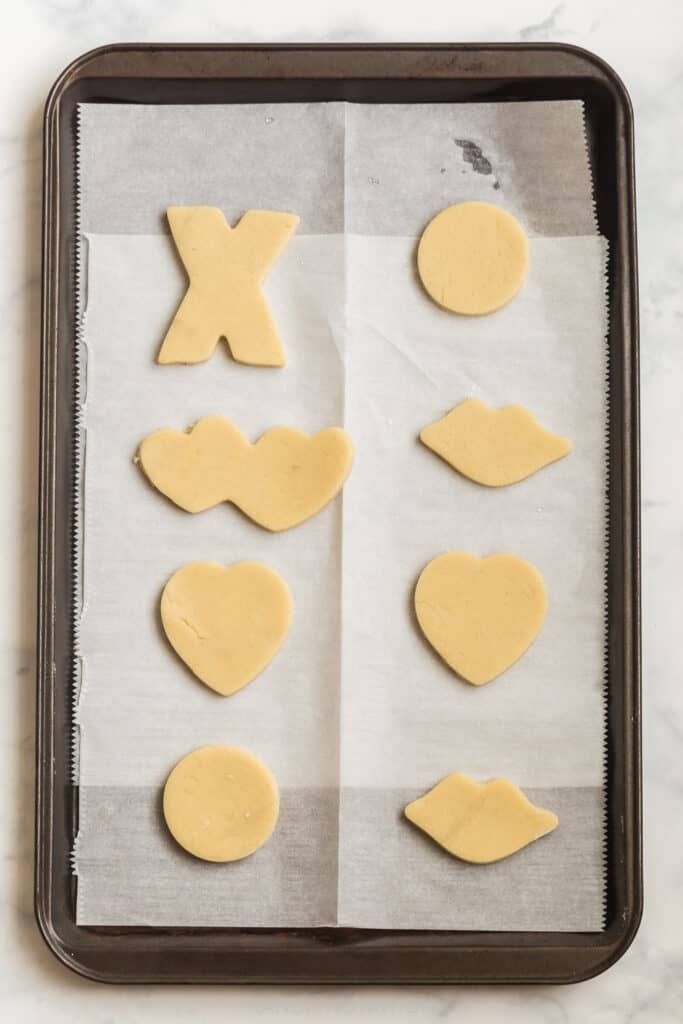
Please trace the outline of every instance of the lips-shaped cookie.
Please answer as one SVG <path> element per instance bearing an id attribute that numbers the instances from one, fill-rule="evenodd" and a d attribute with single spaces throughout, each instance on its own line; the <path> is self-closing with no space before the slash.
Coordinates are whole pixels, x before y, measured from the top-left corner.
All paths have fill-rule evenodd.
<path id="1" fill-rule="evenodd" d="M 496 779 L 480 784 L 462 774 L 454 773 L 445 778 L 426 794 L 405 807 L 405 816 L 454 856 L 471 863 L 484 864 L 501 860 L 555 829 L 558 824 L 558 817 L 551 812 L 534 806 L 517 786 L 505 779 Z"/>
<path id="2" fill-rule="evenodd" d="M 475 482 L 492 487 L 506 486 L 523 480 L 547 465 L 567 455 L 572 449 L 571 441 L 545 430 L 527 410 L 519 405 L 510 405 L 500 409 L 493 409 L 477 399 L 472 398 L 464 401 L 441 419 L 423 429 L 420 435 L 420 440 L 459 472 Z"/>
<path id="3" fill-rule="evenodd" d="M 345 430 L 329 427 L 312 436 L 290 427 L 277 427 L 265 433 L 253 444 L 227 419 L 212 415 L 201 420 L 186 433 L 171 429 L 158 430 L 143 440 L 138 453 L 141 467 L 153 485 L 183 509 L 192 513 L 201 512 L 224 501 L 233 502 L 253 521 L 271 531 L 281 531 L 299 524 L 314 515 L 332 500 L 341 489 L 350 471 L 353 459 L 353 445 Z"/>
<path id="4" fill-rule="evenodd" d="M 275 571 L 260 563 L 244 561 L 227 567 L 211 562 L 189 563 L 176 572 L 165 586 L 161 600 L 161 620 L 167 637 L 175 651 L 197 677 L 209 687 L 224 696 L 231 695 L 249 683 L 267 666 L 281 646 L 289 630 L 292 613 L 292 602 L 287 584 Z"/>
<path id="5" fill-rule="evenodd" d="M 483 685 L 497 677 L 521 657 L 540 631 L 547 609 L 547 597 L 542 577 L 532 565 L 517 556 L 502 553 L 481 559 L 469 553 L 451 552 L 439 556 L 429 563 L 420 575 L 415 591 L 414 600 L 417 619 L 426 638 L 448 665 L 463 678 L 474 685 Z"/>

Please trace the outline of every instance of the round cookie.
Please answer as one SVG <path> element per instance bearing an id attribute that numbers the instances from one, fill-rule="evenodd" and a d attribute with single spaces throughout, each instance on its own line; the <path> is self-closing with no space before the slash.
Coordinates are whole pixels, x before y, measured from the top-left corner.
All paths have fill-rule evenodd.
<path id="1" fill-rule="evenodd" d="M 169 774 L 163 793 L 163 812 L 169 830 L 178 843 L 191 854 L 201 859 L 216 862 L 236 861 L 251 855 L 268 840 L 277 822 L 279 807 L 279 795 L 277 785 L 271 773 L 260 760 L 241 748 L 215 745 L 198 748 L 181 759 Z"/>
<path id="2" fill-rule="evenodd" d="M 424 287 L 432 299 L 447 310 L 469 316 L 490 314 L 505 306 L 517 293 L 525 280 L 528 269 L 528 240 L 519 222 L 505 210 L 485 202 L 465 202 L 445 208 L 427 225 L 420 239 L 417 256 L 418 271 Z"/>

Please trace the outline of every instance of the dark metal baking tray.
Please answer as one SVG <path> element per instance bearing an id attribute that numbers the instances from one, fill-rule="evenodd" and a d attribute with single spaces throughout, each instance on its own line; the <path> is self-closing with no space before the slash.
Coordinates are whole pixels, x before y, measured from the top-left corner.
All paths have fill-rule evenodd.
<path id="1" fill-rule="evenodd" d="M 255 46 L 146 44 L 103 47 L 75 60 L 55 82 L 46 104 L 44 126 L 42 357 L 39 521 L 37 763 L 35 905 L 38 923 L 49 947 L 61 961 L 88 978 L 116 982 L 461 983 L 566 982 L 588 978 L 607 968 L 627 949 L 638 927 L 642 908 L 640 706 L 638 319 L 632 109 L 624 86 L 605 62 L 584 50 L 556 44 Z M 610 321 L 609 519 L 607 664 L 608 710 L 607 879 L 606 928 L 602 933 L 408 932 L 336 928 L 291 930 L 78 927 L 75 922 L 75 885 L 69 861 L 78 818 L 78 789 L 70 779 L 71 691 L 74 666 L 71 599 L 78 527 L 73 505 L 76 420 L 74 413 L 74 115 L 77 102 L 214 103 L 352 100 L 370 102 L 532 100 L 573 98 L 585 101 L 600 228 L 610 242 L 609 297 Z"/>

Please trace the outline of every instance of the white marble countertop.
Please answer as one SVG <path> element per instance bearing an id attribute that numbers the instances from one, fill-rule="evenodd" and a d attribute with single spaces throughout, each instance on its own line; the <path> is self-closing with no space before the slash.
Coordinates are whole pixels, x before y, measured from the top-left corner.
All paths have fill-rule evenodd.
<path id="1" fill-rule="evenodd" d="M 0 415 L 4 443 L 0 455 L 1 504 L 0 653 L 0 996 L 4 1019 L 20 1022 L 184 1021 L 199 1014 L 204 1021 L 300 1019 L 401 1021 L 439 1019 L 530 1024 L 568 1022 L 671 1024 L 683 1020 L 683 815 L 680 810 L 683 791 L 683 676 L 678 657 L 680 602 L 673 598 L 683 572 L 683 416 L 683 275 L 683 137 L 680 111 L 683 104 L 683 6 L 679 0 L 567 0 L 483 0 L 469 5 L 422 0 L 418 5 L 309 0 L 254 0 L 240 7 L 215 0 L 185 0 L 114 3 L 109 0 L 25 0 L 3 12 L 0 106 L 0 221 L 2 228 Z M 80 979 L 59 965 L 41 942 L 32 912 L 35 572 L 41 191 L 41 122 L 43 101 L 58 72 L 78 54 L 103 43 L 126 41 L 564 41 L 590 48 L 609 61 L 624 79 L 635 106 L 642 327 L 643 576 L 645 733 L 646 911 L 636 942 L 617 965 L 600 977 L 577 986 L 527 989 L 199 989 L 103 987 Z"/>

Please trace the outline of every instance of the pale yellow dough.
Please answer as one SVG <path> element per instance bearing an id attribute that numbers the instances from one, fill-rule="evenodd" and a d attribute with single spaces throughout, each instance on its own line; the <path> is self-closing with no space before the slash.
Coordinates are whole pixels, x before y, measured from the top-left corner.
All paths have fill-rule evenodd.
<path id="1" fill-rule="evenodd" d="M 183 509 L 192 513 L 201 512 L 223 501 L 231 501 L 256 523 L 272 531 L 281 531 L 297 525 L 317 513 L 337 495 L 350 472 L 353 460 L 353 445 L 345 431 L 339 428 L 327 428 L 312 436 L 293 428 L 279 427 L 269 430 L 253 444 L 227 419 L 212 415 L 201 420 L 186 433 L 171 429 L 159 430 L 144 439 L 138 453 L 141 467 L 153 485 Z"/>
<path id="2" fill-rule="evenodd" d="M 417 258 L 419 275 L 428 294 L 443 308 L 464 315 L 482 315 L 494 312 L 506 305 L 517 293 L 525 280 L 528 269 L 528 241 L 520 224 L 513 216 L 497 206 L 484 202 L 466 202 L 451 206 L 440 212 L 426 227 L 419 242 Z"/>
<path id="3" fill-rule="evenodd" d="M 525 408 L 519 405 L 510 405 L 500 409 L 494 409 L 477 399 L 471 398 L 462 402 L 443 418 L 423 429 L 420 435 L 422 442 L 463 475 L 476 482 L 491 487 L 501 487 L 521 481 L 545 466 L 567 455 L 573 449 L 570 440 L 545 430 Z"/>
<path id="4" fill-rule="evenodd" d="M 165 337 L 158 356 L 158 362 L 191 364 L 206 361 L 211 357 L 220 338 L 227 340 L 232 356 L 237 362 L 261 366 L 280 367 L 285 364 L 285 356 L 278 332 L 261 287 L 263 281 L 283 250 L 299 221 L 298 217 L 288 213 L 254 210 L 247 211 L 234 229 L 229 226 L 221 210 L 213 207 L 169 207 L 167 214 L 172 236 L 189 278 L 189 287 Z"/>
<path id="5" fill-rule="evenodd" d="M 477 864 L 491 863 L 509 856 L 535 840 L 553 831 L 558 826 L 558 818 L 552 812 L 535 807 L 517 786 L 505 779 L 496 779 L 480 784 L 463 774 L 453 773 L 445 778 L 425 795 L 406 806 L 405 813 L 407 818 L 453 855 L 465 861 Z"/>
<path id="6" fill-rule="evenodd" d="M 269 839 L 277 822 L 279 807 L 279 795 L 275 780 L 264 764 L 245 750 L 227 746 L 206 746 L 195 750 L 178 762 L 168 777 L 163 794 L 163 812 L 168 827 L 175 840 L 188 852 L 201 859 L 214 862 L 236 861 L 251 855 Z"/>
<path id="7" fill-rule="evenodd" d="M 289 630 L 292 616 L 292 600 L 286 583 L 274 570 L 258 562 L 244 561 L 227 567 L 211 562 L 194 562 L 183 566 L 167 582 L 161 597 L 161 616 L 163 627 L 170 644 L 195 675 L 210 688 L 224 696 L 235 693 L 253 680 L 270 662 L 281 646 Z"/>
<path id="8" fill-rule="evenodd" d="M 418 622 L 426 638 L 447 664 L 465 680 L 475 685 L 488 683 L 506 670 L 524 654 L 541 629 L 547 610 L 546 590 L 541 576 L 531 564 L 512 554 L 499 554 L 480 559 L 470 553 L 450 552 L 439 556 L 430 562 L 421 573 L 415 589 L 414 602 Z"/>

